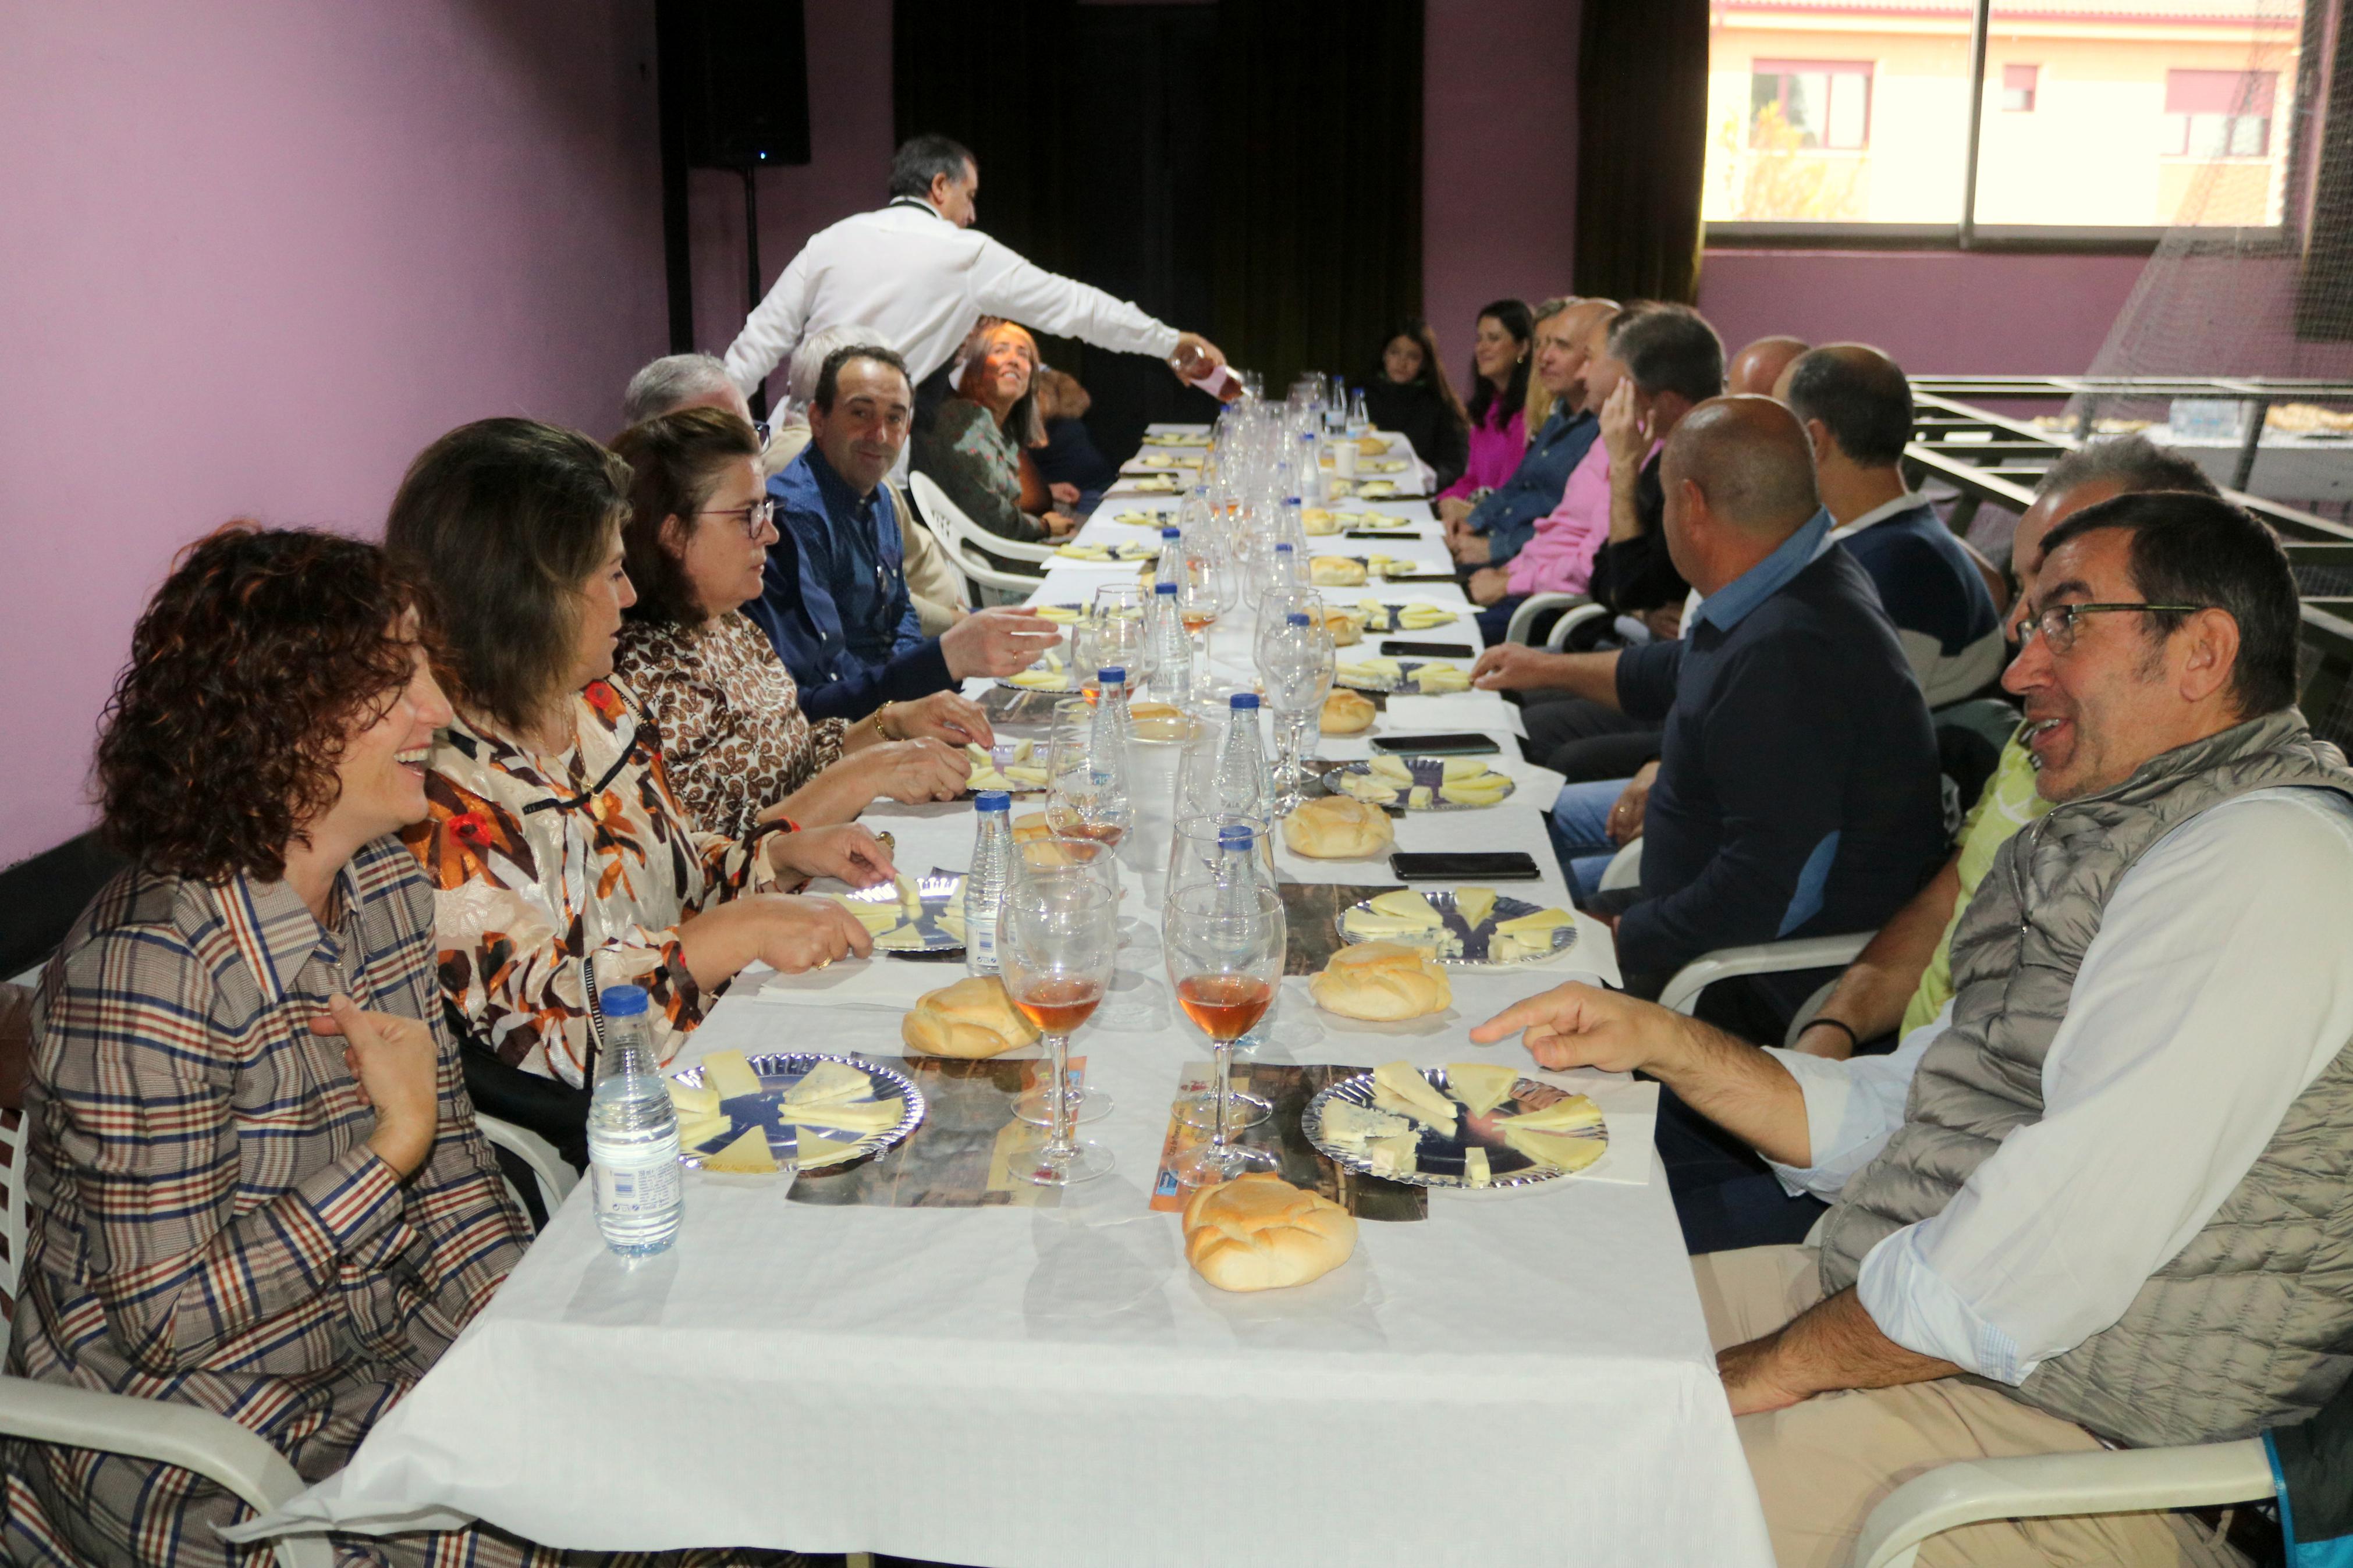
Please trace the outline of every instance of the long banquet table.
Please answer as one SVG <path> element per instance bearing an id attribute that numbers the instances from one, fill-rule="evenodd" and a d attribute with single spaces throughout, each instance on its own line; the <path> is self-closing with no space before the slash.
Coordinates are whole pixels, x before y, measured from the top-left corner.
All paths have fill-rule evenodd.
<path id="1" fill-rule="evenodd" d="M 1651 1089 L 1599 1074 L 1536 1074 L 1519 1046 L 1471 1047 L 1464 1030 L 1517 998 L 1575 975 L 1617 980 L 1607 931 L 1585 919 L 1568 952 L 1527 971 L 1454 972 L 1451 1012 L 1405 1025 L 1356 1024 L 1315 1010 L 1300 978 L 1286 980 L 1260 1060 L 1314 1063 L 1495 1059 L 1595 1096 L 1609 1114 L 1613 1150 L 1591 1173 L 1512 1194 L 1434 1193 L 1423 1221 L 1363 1223 L 1351 1261 L 1305 1288 L 1250 1295 L 1220 1293 L 1189 1271 L 1176 1216 L 1147 1206 L 1179 1074 L 1207 1048 L 1169 1002 L 1155 932 L 1174 748 L 1144 748 L 1139 830 L 1123 848 L 1126 940 L 1110 1003 L 1072 1046 L 1115 1109 L 1082 1130 L 1116 1152 L 1113 1176 L 1037 1202 L 976 1207 L 843 1207 L 786 1201 L 792 1178 L 688 1173 L 687 1217 L 674 1249 L 631 1266 L 600 1247 L 586 1182 L 437 1368 L 373 1430 L 346 1468 L 265 1525 L 385 1532 L 484 1519 L 549 1545 L 617 1550 L 734 1545 L 878 1552 L 972 1565 L 1267 1563 L 1770 1564 L 1761 1516 L 1714 1367 L 1675 1218 L 1650 1143 Z M 718 1047 L 898 1054 L 905 1002 L 962 972 L 879 958 L 801 978 L 747 973 L 691 1037 L 680 1065 Z M 1517 760 L 1508 705 L 1470 693 L 1401 701 L 1382 728 L 1491 731 L 1519 792 L 1490 810 L 1410 815 L 1398 824 L 1398 848 L 1525 848 L 1548 871 L 1509 893 L 1567 907 L 1540 815 L 1559 778 Z M 893 835 L 902 868 L 967 864 L 970 807 L 881 804 L 867 818 Z M 1425 502 L 1381 504 L 1424 525 L 1416 544 L 1317 540 L 1316 546 L 1445 560 Z M 1385 864 L 1307 861 L 1281 851 L 1286 881 L 1388 884 Z M 1057 561 L 1033 599 L 1082 601 L 1113 570 Z M 1114 489 L 1082 539 L 1151 538 L 1111 519 L 1141 499 Z M 1238 628 L 1217 632 L 1212 661 L 1231 679 L 1249 663 Z M 1452 584 L 1374 587 L 1364 594 L 1466 605 Z M 1360 736 L 1316 747 L 1335 760 L 1370 754 Z M 1477 641 L 1469 619 L 1422 637 Z"/>

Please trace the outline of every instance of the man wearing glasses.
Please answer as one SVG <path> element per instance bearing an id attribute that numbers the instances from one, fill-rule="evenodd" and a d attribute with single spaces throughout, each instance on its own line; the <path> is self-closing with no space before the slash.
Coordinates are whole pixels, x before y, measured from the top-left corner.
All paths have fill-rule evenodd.
<path id="1" fill-rule="evenodd" d="M 1788 1187 L 1835 1199 L 1809 1245 L 1715 1253 L 1693 1262 L 1723 1379 L 1783 1565 L 1844 1563 L 1869 1510 L 1903 1479 L 1949 1459 L 2226 1440 L 2309 1417 L 2353 1373 L 2353 773 L 2295 709 L 2299 606 L 2284 552 L 2255 520 L 2211 496 L 2167 492 L 2124 496 L 2084 510 L 2046 535 L 2023 647 L 2003 683 L 2023 700 L 2039 792 L 2052 807 L 2001 847 L 1953 935 L 1953 1000 L 1890 1056 L 1836 1060 L 1757 1047 L 1645 1003 L 1574 984 L 1529 1000 L 1472 1033 L 1490 1041 L 1519 1029 L 1542 1066 L 1644 1069 L 1766 1157 Z M 2146 1513 L 1984 1523 L 1940 1538 L 1941 1562 L 2219 1563 L 2235 1561 L 2185 1521 Z"/>

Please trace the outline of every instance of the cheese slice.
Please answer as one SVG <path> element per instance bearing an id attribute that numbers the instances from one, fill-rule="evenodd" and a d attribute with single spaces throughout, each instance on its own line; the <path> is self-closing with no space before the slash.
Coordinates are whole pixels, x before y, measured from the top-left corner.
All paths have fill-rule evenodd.
<path id="1" fill-rule="evenodd" d="M 849 912 L 871 936 L 888 931 L 901 923 L 902 912 L 896 904 L 880 904 L 871 901 L 856 900 L 835 895 L 836 901 Z"/>
<path id="2" fill-rule="evenodd" d="M 1036 789 L 1044 788 L 1049 782 L 1049 770 L 1044 766 L 1009 764 L 1001 771 L 1002 776 L 1012 785 Z"/>
<path id="3" fill-rule="evenodd" d="M 763 1086 L 758 1076 L 750 1067 L 744 1053 L 739 1050 L 725 1049 L 712 1052 L 702 1059 L 703 1081 L 716 1090 L 722 1100 L 762 1093 Z"/>
<path id="4" fill-rule="evenodd" d="M 862 1139 L 842 1140 L 828 1138 L 804 1128 L 796 1128 L 797 1143 L 796 1163 L 801 1169 L 811 1169 L 843 1162 L 864 1152 L 869 1146 Z"/>
<path id="5" fill-rule="evenodd" d="M 1375 1174 L 1384 1176 L 1400 1176 L 1414 1173 L 1418 1167 L 1418 1135 L 1409 1131 L 1371 1140 L 1366 1146 L 1365 1152 Z"/>
<path id="6" fill-rule="evenodd" d="M 1485 1186 L 1491 1182 L 1491 1172 L 1487 1150 L 1475 1146 L 1467 1150 L 1464 1156 L 1465 1178 L 1473 1186 Z"/>
<path id="7" fill-rule="evenodd" d="M 1542 936 L 1559 927 L 1573 924 L 1573 917 L 1567 911 L 1556 908 L 1551 908 L 1498 922 L 1495 931 L 1513 936 Z"/>
<path id="8" fill-rule="evenodd" d="M 746 1173 L 773 1173 L 779 1170 L 769 1149 L 766 1128 L 755 1125 L 750 1128 L 717 1153 L 703 1157 L 703 1168 L 707 1171 Z"/>
<path id="9" fill-rule="evenodd" d="M 733 1124 L 732 1119 L 723 1113 L 682 1114 L 680 1119 L 681 1148 L 687 1150 L 698 1149 L 728 1133 Z"/>
<path id="10" fill-rule="evenodd" d="M 874 936 L 873 944 L 877 949 L 892 952 L 922 951 L 925 948 L 927 939 L 923 931 L 915 924 L 910 922 L 897 925 Z"/>
<path id="11" fill-rule="evenodd" d="M 1423 694 L 1439 694 L 1462 692 L 1470 690 L 1471 678 L 1467 672 L 1452 665 L 1426 666 L 1416 671 L 1416 684 Z"/>
<path id="12" fill-rule="evenodd" d="M 1446 759 L 1441 763 L 1444 780 L 1450 783 L 1472 781 L 1490 774 L 1492 771 L 1486 763 L 1476 759 Z"/>
<path id="13" fill-rule="evenodd" d="M 981 767 L 993 767 L 993 759 L 989 752 L 976 743 L 968 742 L 964 748 L 967 755 L 976 765 Z"/>
<path id="14" fill-rule="evenodd" d="M 1393 803 L 1400 786 L 1377 775 L 1368 774 L 1345 773 L 1341 775 L 1341 787 L 1345 794 L 1369 804 L 1383 805 Z"/>
<path id="15" fill-rule="evenodd" d="M 1011 685 L 1034 689 L 1065 689 L 1067 686 L 1066 677 L 1060 670 L 1030 670 L 1018 672 L 1008 679 Z"/>
<path id="16" fill-rule="evenodd" d="M 1416 920 L 1351 909 L 1342 917 L 1342 925 L 1347 935 L 1361 940 L 1391 940 L 1426 947 L 1437 933 L 1429 926 Z"/>
<path id="17" fill-rule="evenodd" d="M 894 1128 L 904 1114 L 904 1102 L 896 1097 L 881 1101 L 848 1101 L 807 1105 L 779 1105 L 780 1119 L 797 1124 L 812 1124 L 860 1133 L 883 1132 Z"/>
<path id="18" fill-rule="evenodd" d="M 1561 1132 L 1529 1130 L 1505 1124 L 1501 1131 L 1508 1146 L 1540 1164 L 1554 1166 L 1568 1173 L 1582 1170 L 1599 1160 L 1607 1151 L 1607 1139 Z"/>
<path id="19" fill-rule="evenodd" d="M 1460 1107 L 1408 1063 L 1401 1060 L 1383 1065 L 1373 1071 L 1376 1107 L 1405 1115 L 1436 1128 L 1451 1131 L 1458 1124 Z"/>
<path id="20" fill-rule="evenodd" d="M 966 940 L 966 927 L 962 915 L 955 910 L 945 910 L 935 918 L 939 928 L 961 943 Z"/>
<path id="21" fill-rule="evenodd" d="M 976 766 L 969 771 L 965 787 L 972 792 L 1000 790 L 1010 792 L 1015 788 L 1013 780 L 992 767 Z"/>
<path id="22" fill-rule="evenodd" d="M 1326 1101 L 1321 1116 L 1321 1129 L 1327 1141 L 1341 1147 L 1362 1150 L 1369 1141 L 1410 1131 L 1410 1122 L 1404 1117 L 1336 1098 Z"/>
<path id="23" fill-rule="evenodd" d="M 1461 1101 L 1474 1117 L 1486 1114 L 1509 1100 L 1520 1076 L 1513 1067 L 1491 1063 L 1449 1063 L 1446 1069 L 1451 1097 Z"/>
<path id="24" fill-rule="evenodd" d="M 666 1079 L 666 1087 L 673 1104 L 682 1116 L 690 1114 L 720 1115 L 720 1095 L 716 1089 L 707 1085 L 699 1086 L 686 1084 L 675 1079 Z"/>
<path id="25" fill-rule="evenodd" d="M 1483 887 L 1465 886 L 1456 889 L 1454 895 L 1455 908 L 1467 927 L 1474 931 L 1485 921 L 1494 908 L 1498 896 L 1494 889 Z"/>
<path id="26" fill-rule="evenodd" d="M 1412 921 L 1416 926 L 1426 929 L 1443 928 L 1443 918 L 1420 892 L 1408 888 L 1377 895 L 1367 902 L 1372 911 Z"/>
<path id="27" fill-rule="evenodd" d="M 1598 1105 L 1585 1095 L 1572 1095 L 1550 1106 L 1507 1119 L 1498 1126 L 1554 1132 L 1578 1131 L 1604 1127 L 1606 1119 Z"/>
<path id="28" fill-rule="evenodd" d="M 1405 787 L 1410 784 L 1412 778 L 1411 771 L 1404 761 L 1393 755 L 1383 754 L 1373 757 L 1367 763 L 1369 774 L 1391 781 L 1398 787 Z"/>
<path id="29" fill-rule="evenodd" d="M 1416 785 L 1409 790 L 1406 804 L 1409 809 L 1428 809 L 1433 805 L 1434 793 L 1431 787 L 1425 785 Z"/>
<path id="30" fill-rule="evenodd" d="M 1035 752 L 1035 742 L 1029 739 L 1023 739 L 1017 742 L 1009 763 L 1015 764 L 1024 764 L 1029 762 Z"/>
<path id="31" fill-rule="evenodd" d="M 1530 934 L 1492 933 L 1488 944 L 1489 962 L 1499 963 L 1515 963 L 1549 957 L 1555 951 L 1554 936 L 1550 931 Z"/>
<path id="32" fill-rule="evenodd" d="M 874 1081 L 868 1074 L 842 1061 L 820 1061 L 782 1097 L 786 1105 L 811 1105 L 868 1097 Z"/>
<path id="33" fill-rule="evenodd" d="M 1440 795 L 1451 804 L 1471 806 L 1488 806 L 1501 803 L 1510 793 L 1507 782 L 1498 779 L 1493 788 L 1467 784 L 1450 784 L 1440 786 Z"/>
<path id="34" fill-rule="evenodd" d="M 918 883 L 904 873 L 898 873 L 894 879 L 901 907 L 910 920 L 919 918 L 922 910 L 922 895 Z"/>

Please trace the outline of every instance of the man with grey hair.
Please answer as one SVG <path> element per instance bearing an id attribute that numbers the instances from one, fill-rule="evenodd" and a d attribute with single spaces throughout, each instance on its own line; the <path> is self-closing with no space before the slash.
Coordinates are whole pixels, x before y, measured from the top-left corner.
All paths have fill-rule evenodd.
<path id="1" fill-rule="evenodd" d="M 690 407 L 712 407 L 734 413 L 750 424 L 754 422 L 745 396 L 735 387 L 722 360 L 705 353 L 670 354 L 651 362 L 632 376 L 624 394 L 624 426 Z"/>
<path id="2" fill-rule="evenodd" d="M 919 387 L 946 369 L 973 326 L 985 315 L 999 316 L 1106 349 L 1161 356 L 1181 378 L 1197 378 L 1226 362 L 1208 339 L 1167 326 L 1129 302 L 1043 269 L 975 228 L 979 177 L 971 151 L 942 135 L 919 135 L 903 143 L 894 156 L 886 206 L 844 219 L 811 237 L 749 317 L 725 358 L 729 373 L 748 395 L 813 331 L 845 323 L 876 330 L 898 348 Z"/>

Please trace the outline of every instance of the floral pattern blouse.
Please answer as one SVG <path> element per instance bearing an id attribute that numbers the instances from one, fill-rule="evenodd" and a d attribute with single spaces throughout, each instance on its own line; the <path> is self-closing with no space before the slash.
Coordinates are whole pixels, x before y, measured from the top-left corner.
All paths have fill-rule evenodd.
<path id="1" fill-rule="evenodd" d="M 738 610 L 693 625 L 632 620 L 624 623 L 617 654 L 617 675 L 638 699 L 659 731 L 664 764 L 673 792 L 691 820 L 704 831 L 739 839 L 752 837 L 760 814 L 841 759 L 848 723 L 841 718 L 811 721 L 802 712 L 794 679 L 759 627 Z"/>
<path id="2" fill-rule="evenodd" d="M 435 885 L 439 978 L 444 997 L 475 1039 L 509 1064 L 581 1086 L 597 1037 L 592 1022 L 597 988 L 627 981 L 648 989 L 655 1054 L 666 1065 L 718 994 L 701 990 L 685 963 L 676 927 L 738 892 L 768 889 L 776 880 L 763 848 L 773 826 L 741 838 L 698 831 L 670 787 L 657 731 L 621 685 L 597 680 L 573 700 L 576 742 L 560 758 L 543 759 L 509 736 L 455 719 L 435 748 L 426 786 L 430 815 L 403 836 Z"/>
<path id="3" fill-rule="evenodd" d="M 1020 451 L 987 407 L 962 397 L 951 396 L 941 402 L 929 432 L 917 436 L 913 468 L 934 478 L 951 501 L 977 525 L 1003 537 L 1037 543 L 1049 536 L 1043 524 L 1021 510 Z"/>

